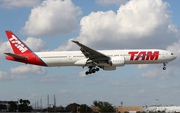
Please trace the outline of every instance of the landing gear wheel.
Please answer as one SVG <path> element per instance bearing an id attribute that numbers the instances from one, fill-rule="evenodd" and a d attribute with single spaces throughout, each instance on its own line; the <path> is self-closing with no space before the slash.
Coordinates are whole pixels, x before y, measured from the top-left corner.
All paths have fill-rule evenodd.
<path id="1" fill-rule="evenodd" d="M 93 68 L 92 73 L 95 73 L 97 71 L 94 69 Z"/>
<path id="2" fill-rule="evenodd" d="M 84 73 L 87 75 L 90 73 L 87 71 Z"/>
<path id="3" fill-rule="evenodd" d="M 166 70 L 166 67 L 163 67 L 163 70 Z"/>
<path id="4" fill-rule="evenodd" d="M 165 67 L 167 63 L 163 63 L 163 70 L 166 70 L 166 67 Z"/>
<path id="5" fill-rule="evenodd" d="M 96 68 L 96 71 L 99 71 L 99 68 Z"/>
<path id="6" fill-rule="evenodd" d="M 90 66 L 88 67 L 89 69 L 90 70 L 85 72 L 86 75 L 90 74 L 95 73 L 95 72 L 101 70 L 99 68 L 95 68 L 95 67 Z"/>

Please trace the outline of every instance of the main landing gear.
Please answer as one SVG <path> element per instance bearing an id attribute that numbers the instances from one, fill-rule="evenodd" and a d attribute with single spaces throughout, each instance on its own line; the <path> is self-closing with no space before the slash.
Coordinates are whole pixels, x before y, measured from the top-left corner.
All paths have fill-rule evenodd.
<path id="1" fill-rule="evenodd" d="M 94 73 L 97 71 L 99 71 L 99 68 L 95 68 L 95 67 L 90 66 L 88 67 L 89 69 L 90 70 L 85 72 L 86 75 Z"/>
<path id="2" fill-rule="evenodd" d="M 166 64 L 167 63 L 163 63 L 163 70 L 166 70 L 166 66 L 165 68 Z"/>

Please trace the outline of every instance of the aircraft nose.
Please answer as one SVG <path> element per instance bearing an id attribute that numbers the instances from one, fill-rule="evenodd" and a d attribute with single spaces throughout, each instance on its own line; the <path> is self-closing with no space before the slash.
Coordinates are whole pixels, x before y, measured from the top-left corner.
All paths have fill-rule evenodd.
<path id="1" fill-rule="evenodd" d="M 176 59 L 178 57 L 174 55 L 174 59 Z"/>
<path id="2" fill-rule="evenodd" d="M 174 60 L 178 57 L 174 55 L 172 57 L 173 61 Z"/>

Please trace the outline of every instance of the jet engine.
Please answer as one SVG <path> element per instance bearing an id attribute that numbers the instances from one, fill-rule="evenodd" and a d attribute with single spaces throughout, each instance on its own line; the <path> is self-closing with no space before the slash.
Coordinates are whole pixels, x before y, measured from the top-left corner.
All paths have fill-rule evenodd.
<path id="1" fill-rule="evenodd" d="M 120 56 L 116 56 L 118 57 L 111 57 L 111 59 L 109 59 L 108 64 L 112 65 L 110 66 L 115 66 L 120 67 L 125 65 L 125 61 L 124 57 Z"/>

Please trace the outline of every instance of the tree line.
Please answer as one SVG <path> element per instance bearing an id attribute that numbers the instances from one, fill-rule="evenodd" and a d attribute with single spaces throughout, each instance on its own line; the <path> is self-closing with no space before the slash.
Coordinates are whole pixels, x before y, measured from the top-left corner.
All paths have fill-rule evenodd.
<path id="1" fill-rule="evenodd" d="M 76 103 L 72 103 L 68 105 L 65 107 L 59 106 L 61 107 L 55 107 L 55 106 L 47 108 L 41 110 L 39 109 L 34 110 L 31 105 L 30 107 L 30 102 L 31 101 L 27 100 L 20 99 L 18 106 L 17 103 L 13 101 L 8 102 L 9 105 L 7 109 L 7 105 L 1 104 L 0 105 L 0 111 L 14 112 L 18 111 L 19 112 L 30 112 L 35 111 L 48 112 L 46 111 L 51 112 L 69 112 L 74 113 L 78 112 L 83 113 L 92 113 L 93 111 L 90 107 L 85 104 L 81 104 L 81 105 Z M 95 100 L 94 102 L 93 100 L 93 105 L 91 106 L 99 108 L 97 109 L 99 110 L 95 112 L 102 112 L 100 113 L 107 112 L 112 112 L 110 113 L 116 112 L 115 108 L 113 107 L 111 103 L 103 101 L 99 101 Z M 164 111 L 158 111 L 158 112 L 159 113 L 164 113 Z M 140 112 L 135 112 L 138 113 L 145 113 L 144 111 L 142 112 L 138 111 Z M 157 112 L 153 112 L 151 111 L 148 113 L 157 113 Z M 128 112 L 123 112 L 126 113 L 130 113 Z"/>
<path id="2" fill-rule="evenodd" d="M 20 112 L 30 112 L 34 109 L 30 106 L 28 105 L 30 105 L 30 101 L 28 100 L 26 100 L 20 99 L 19 103 L 21 103 L 17 105 L 16 102 L 12 101 L 8 102 L 8 106 L 9 105 L 7 109 L 7 105 L 1 104 L 0 105 L 0 111 L 15 112 L 18 110 Z"/>
<path id="3" fill-rule="evenodd" d="M 52 112 L 56 111 L 57 112 L 74 112 L 72 113 L 78 112 L 82 113 L 91 112 L 93 111 L 90 107 L 85 104 L 81 104 L 81 105 L 76 103 L 72 103 L 68 105 L 65 107 L 60 106 L 62 107 L 55 107 L 44 109 L 43 108 L 44 113 L 45 111 Z M 110 102 L 100 101 L 95 101 L 97 100 L 93 101 L 93 105 L 91 106 L 100 108 L 98 110 L 98 112 L 114 112 L 116 111 L 112 105 L 113 104 L 108 103 Z"/>
<path id="4" fill-rule="evenodd" d="M 94 111 L 88 106 L 89 105 L 83 104 L 72 103 L 70 104 L 65 107 L 59 106 L 61 107 L 55 107 L 55 106 L 47 108 L 40 110 L 42 109 L 36 109 L 36 111 L 42 111 L 47 112 L 45 111 L 52 112 L 79 112 L 81 113 L 90 112 Z M 1 104 L 0 105 L 0 111 L 14 112 L 18 111 L 19 112 L 28 112 L 35 111 L 32 107 L 31 105 L 30 107 L 30 102 L 31 101 L 27 100 L 20 99 L 18 105 L 16 102 L 12 101 L 8 102 L 8 107 L 7 109 L 7 105 Z M 93 105 L 92 106 L 100 108 L 97 110 L 100 112 L 115 112 L 115 111 L 114 107 L 110 103 L 102 101 L 93 101 Z"/>

